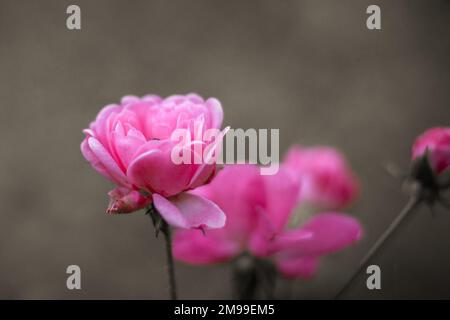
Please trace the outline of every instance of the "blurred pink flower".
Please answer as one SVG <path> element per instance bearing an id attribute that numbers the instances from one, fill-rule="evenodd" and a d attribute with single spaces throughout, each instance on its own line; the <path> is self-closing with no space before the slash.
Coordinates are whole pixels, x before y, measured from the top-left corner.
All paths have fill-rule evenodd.
<path id="1" fill-rule="evenodd" d="M 427 130 L 416 139 L 412 148 L 412 158 L 415 159 L 425 155 L 425 152 L 428 152 L 429 161 L 431 166 L 435 172 L 439 174 L 449 168 L 450 164 L 450 128 L 440 127 L 436 127 Z"/>
<path id="2" fill-rule="evenodd" d="M 337 251 L 357 241 L 361 234 L 361 227 L 355 219 L 339 213 L 325 213 L 317 215 L 302 226 L 288 230 L 288 222 L 296 205 L 300 185 L 282 166 L 276 175 L 260 176 L 258 167 L 250 165 L 227 166 L 216 176 L 212 182 L 191 192 L 206 197 L 218 205 L 227 214 L 227 222 L 224 228 L 208 231 L 205 235 L 197 230 L 177 230 L 174 237 L 173 253 L 176 259 L 193 264 L 208 264 L 227 261 L 246 251 L 251 252 L 254 256 L 272 259 L 284 275 L 290 277 L 311 277 L 318 266 L 318 261 L 320 256 Z"/>
<path id="3" fill-rule="evenodd" d="M 330 147 L 316 147 L 304 148 L 299 146 L 295 146 L 290 148 L 285 158 L 284 165 L 301 184 L 301 192 L 299 195 L 298 201 L 303 204 L 307 204 L 320 209 L 331 210 L 344 208 L 357 197 L 359 190 L 359 185 L 355 176 L 347 164 L 344 157 L 336 150 Z"/>
<path id="4" fill-rule="evenodd" d="M 171 151 L 178 143 L 170 138 L 175 129 L 187 129 L 196 137 L 194 130 L 220 129 L 223 117 L 223 112 L 220 102 L 214 98 L 205 99 L 195 94 L 189 94 L 185 96 L 175 95 L 165 98 L 154 95 L 148 95 L 141 98 L 134 96 L 124 96 L 119 104 L 108 105 L 101 110 L 96 118 L 84 132 L 86 136 L 81 145 L 82 154 L 98 172 L 116 184 L 120 188 L 110 192 L 111 202 L 107 212 L 114 213 L 126 213 L 143 208 L 152 201 L 161 216 L 171 225 L 183 228 L 218 228 L 224 225 L 225 217 L 222 211 L 212 202 L 199 196 L 183 193 L 209 181 L 215 173 L 216 167 L 215 163 L 175 164 L 171 158 Z M 204 147 L 210 146 L 210 141 L 192 141 Z M 199 157 L 193 147 L 187 146 L 187 152 L 191 152 L 193 157 Z"/>

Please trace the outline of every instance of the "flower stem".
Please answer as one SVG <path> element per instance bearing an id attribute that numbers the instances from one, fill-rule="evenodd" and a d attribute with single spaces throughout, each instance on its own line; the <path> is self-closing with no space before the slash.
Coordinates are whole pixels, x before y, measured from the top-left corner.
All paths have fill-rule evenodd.
<path id="1" fill-rule="evenodd" d="M 161 227 L 161 231 L 164 235 L 165 240 L 166 244 L 166 251 L 167 267 L 169 279 L 169 284 L 170 296 L 172 300 L 177 300 L 177 294 L 175 276 L 174 262 L 173 258 L 172 249 L 172 242 L 171 229 L 169 225 L 163 220 Z"/>
<path id="2" fill-rule="evenodd" d="M 419 204 L 421 199 L 420 196 L 412 195 L 408 202 L 395 219 L 390 225 L 383 233 L 378 239 L 368 252 L 363 258 L 359 264 L 358 268 L 355 270 L 350 278 L 341 289 L 335 297 L 335 299 L 339 299 L 351 285 L 356 278 L 370 260 L 386 242 L 390 237 L 397 229 L 405 219 L 413 210 Z"/>
<path id="3" fill-rule="evenodd" d="M 255 259 L 251 256 L 247 254 L 243 254 L 237 258 L 234 262 L 232 266 L 232 293 L 233 299 L 242 300 L 249 300 L 255 298 L 257 283 L 255 268 Z"/>
<path id="4" fill-rule="evenodd" d="M 169 284 L 170 298 L 173 300 L 177 300 L 177 292 L 176 287 L 175 272 L 173 256 L 172 251 L 172 240 L 171 229 L 165 220 L 161 217 L 159 213 L 153 205 L 148 208 L 147 212 L 152 220 L 153 224 L 155 228 L 155 235 L 157 238 L 160 232 L 164 234 L 166 245 L 166 254 L 167 268 L 169 280 Z"/>
<path id="5" fill-rule="evenodd" d="M 273 299 L 276 285 L 276 272 L 274 267 L 270 262 L 258 259 L 248 254 L 243 254 L 236 259 L 233 264 L 232 285 L 233 283 L 233 298 L 239 300 L 268 299 Z"/>

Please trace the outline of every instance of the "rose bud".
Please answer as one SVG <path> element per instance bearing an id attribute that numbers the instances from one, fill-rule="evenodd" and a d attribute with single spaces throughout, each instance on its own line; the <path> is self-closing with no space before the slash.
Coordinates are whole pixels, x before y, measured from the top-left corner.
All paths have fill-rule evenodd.
<path id="1" fill-rule="evenodd" d="M 137 191 L 121 187 L 117 187 L 108 193 L 110 197 L 110 202 L 106 212 L 110 214 L 129 213 L 142 209 L 150 205 L 152 201 L 151 196 L 146 196 Z"/>
<path id="2" fill-rule="evenodd" d="M 437 174 L 439 174 L 446 170 L 450 165 L 450 128 L 436 127 L 427 130 L 416 139 L 412 148 L 412 159 L 414 160 L 421 157 L 426 156 L 428 157 L 429 163 L 433 171 Z"/>
<path id="3" fill-rule="evenodd" d="M 447 202 L 442 195 L 442 191 L 450 187 L 450 170 L 448 169 L 450 165 L 450 128 L 436 127 L 427 130 L 416 139 L 412 148 L 412 167 L 410 175 L 414 181 L 413 196 L 428 203 L 431 206 L 437 202 L 447 206 Z"/>
<path id="4" fill-rule="evenodd" d="M 292 176 L 299 180 L 301 187 L 298 200 L 300 204 L 306 204 L 315 208 L 329 210 L 340 209 L 348 206 L 357 196 L 359 192 L 359 183 L 344 157 L 339 151 L 330 147 L 322 147 L 320 146 L 307 148 L 298 146 L 293 146 L 288 151 L 282 166 L 288 169 Z"/>

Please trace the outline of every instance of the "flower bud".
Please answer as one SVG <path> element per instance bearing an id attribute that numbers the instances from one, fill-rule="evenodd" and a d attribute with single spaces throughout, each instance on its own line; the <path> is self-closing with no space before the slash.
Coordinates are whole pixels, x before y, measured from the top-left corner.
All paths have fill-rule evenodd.
<path id="1" fill-rule="evenodd" d="M 446 170 L 450 165 L 450 128 L 436 127 L 427 130 L 416 139 L 412 148 L 412 159 L 415 160 L 425 156 L 427 157 L 432 170 L 437 174 L 439 174 Z"/>
<path id="2" fill-rule="evenodd" d="M 152 196 L 146 197 L 137 191 L 128 189 L 126 188 L 118 187 L 109 192 L 108 194 L 110 197 L 110 202 L 106 212 L 110 214 L 130 213 L 141 209 L 149 205 L 152 201 Z"/>

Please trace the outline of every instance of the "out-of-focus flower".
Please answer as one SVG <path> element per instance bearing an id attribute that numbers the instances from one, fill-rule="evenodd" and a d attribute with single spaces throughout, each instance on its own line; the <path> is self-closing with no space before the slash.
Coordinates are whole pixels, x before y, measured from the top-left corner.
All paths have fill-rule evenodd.
<path id="1" fill-rule="evenodd" d="M 412 148 L 412 156 L 413 160 L 427 155 L 430 164 L 435 173 L 439 174 L 446 170 L 450 165 L 450 128 L 440 127 L 436 127 L 427 130 L 416 139 Z"/>
<path id="2" fill-rule="evenodd" d="M 197 130 L 220 129 L 223 117 L 223 111 L 220 103 L 215 97 L 206 100 L 195 94 L 189 94 L 185 96 L 177 95 L 164 98 L 154 95 L 148 95 L 141 98 L 134 96 L 124 96 L 119 104 L 108 105 L 101 110 L 96 118 L 84 132 L 86 136 L 81 145 L 82 154 L 98 172 L 116 184 L 119 188 L 110 193 L 112 201 L 108 209 L 110 213 L 130 212 L 144 207 L 152 201 L 161 216 L 171 225 L 183 228 L 219 228 L 224 225 L 225 217 L 220 208 L 210 201 L 200 196 L 183 193 L 209 181 L 215 173 L 216 163 L 199 162 L 175 164 L 171 156 L 173 150 L 179 143 L 171 139 L 172 133 L 178 129 L 186 129 L 197 139 L 183 149 L 183 153 L 189 152 L 192 158 L 202 157 L 193 146 L 201 144 L 201 151 L 217 142 L 204 141 L 202 134 L 198 135 Z"/>
<path id="3" fill-rule="evenodd" d="M 292 146 L 285 157 L 284 165 L 301 184 L 301 191 L 299 194 L 298 201 L 303 204 L 307 204 L 320 209 L 329 210 L 341 209 L 346 206 L 355 199 L 359 191 L 359 187 L 357 179 L 347 164 L 342 154 L 330 147 L 315 147 L 305 148 L 298 146 Z"/>
<path id="4" fill-rule="evenodd" d="M 225 167 L 209 184 L 196 189 L 190 193 L 205 196 L 218 205 L 227 214 L 227 222 L 225 228 L 207 231 L 205 235 L 197 230 L 177 230 L 174 237 L 173 253 L 176 258 L 190 264 L 208 264 L 227 261 L 247 251 L 258 257 L 272 259 L 283 274 L 289 277 L 310 277 L 317 268 L 320 256 L 340 250 L 358 240 L 361 234 L 361 227 L 355 219 L 339 213 L 323 213 L 312 218 L 303 225 L 293 229 L 287 229 L 288 221 L 296 205 L 300 186 L 297 180 L 282 166 L 277 174 L 269 176 L 260 176 L 258 167 L 250 165 L 234 165 Z"/>

